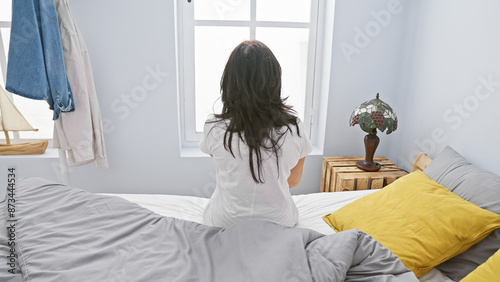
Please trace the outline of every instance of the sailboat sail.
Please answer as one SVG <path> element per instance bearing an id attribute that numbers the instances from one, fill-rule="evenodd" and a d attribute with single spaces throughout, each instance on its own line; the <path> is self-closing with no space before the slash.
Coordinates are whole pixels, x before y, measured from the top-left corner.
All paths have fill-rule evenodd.
<path id="1" fill-rule="evenodd" d="M 0 119 L 0 131 L 37 131 L 38 129 L 33 128 L 28 122 L 22 115 L 12 102 L 3 88 L 0 85 L 0 114 L 1 112 Z"/>
<path id="2" fill-rule="evenodd" d="M 10 143 L 8 131 L 37 131 L 26 120 L 12 102 L 2 86 L 0 86 L 0 109 L 1 113 L 0 120 L 0 131 L 4 132 L 6 140 L 6 143 L 0 143 L 0 155 L 19 155 L 40 154 L 44 154 L 48 144 L 48 140 L 39 140 L 30 142 L 18 143 Z"/>

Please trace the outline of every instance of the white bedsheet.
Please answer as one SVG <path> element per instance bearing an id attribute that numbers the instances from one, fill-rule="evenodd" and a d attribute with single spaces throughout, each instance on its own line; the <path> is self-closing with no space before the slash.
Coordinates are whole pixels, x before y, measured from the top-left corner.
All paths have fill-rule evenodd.
<path id="1" fill-rule="evenodd" d="M 350 191 L 330 193 L 317 193 L 298 195 L 292 196 L 299 211 L 299 221 L 296 227 L 305 228 L 309 228 L 324 234 L 330 234 L 335 233 L 331 227 L 322 219 L 322 217 L 357 199 L 374 192 L 378 190 L 367 190 L 363 191 Z M 204 209 L 209 199 L 189 196 L 167 195 L 145 194 L 112 194 L 138 204 L 159 214 L 162 215 L 201 223 Z"/>
<path id="2" fill-rule="evenodd" d="M 323 216 L 333 212 L 345 205 L 376 191 L 376 190 L 351 191 L 322 193 L 315 193 L 292 196 L 299 211 L 299 220 L 296 227 L 312 229 L 323 234 L 331 234 L 336 232 L 322 219 Z M 210 199 L 190 196 L 151 194 L 107 194 L 121 197 L 153 211 L 161 215 L 202 223 L 203 210 Z M 418 279 L 423 282 L 454 282 L 436 269 L 432 269 L 429 273 Z"/>

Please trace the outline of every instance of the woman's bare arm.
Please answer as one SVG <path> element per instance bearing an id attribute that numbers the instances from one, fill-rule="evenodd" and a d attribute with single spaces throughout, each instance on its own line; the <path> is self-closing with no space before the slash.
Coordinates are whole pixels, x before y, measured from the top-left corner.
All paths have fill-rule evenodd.
<path id="1" fill-rule="evenodd" d="M 289 188 L 292 188 L 296 186 L 300 183 L 302 177 L 303 167 L 305 161 L 305 157 L 301 159 L 300 159 L 295 167 L 291 169 L 291 173 L 288 179 Z"/>

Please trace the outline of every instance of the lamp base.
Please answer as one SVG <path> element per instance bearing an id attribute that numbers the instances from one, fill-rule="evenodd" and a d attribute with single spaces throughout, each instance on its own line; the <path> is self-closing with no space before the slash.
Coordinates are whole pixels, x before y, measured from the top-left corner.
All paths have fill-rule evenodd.
<path id="1" fill-rule="evenodd" d="M 381 165 L 378 163 L 373 161 L 374 154 L 378 145 L 380 141 L 379 137 L 375 134 L 377 133 L 376 128 L 375 128 L 370 131 L 370 133 L 366 135 L 364 139 L 365 149 L 366 155 L 364 160 L 359 160 L 355 165 L 360 169 L 370 172 L 375 172 L 381 170 Z"/>
<path id="2" fill-rule="evenodd" d="M 381 165 L 378 163 L 373 161 L 363 160 L 359 160 L 358 162 L 357 160 L 356 166 L 360 169 L 365 170 L 363 171 L 374 172 L 378 171 L 381 169 Z"/>

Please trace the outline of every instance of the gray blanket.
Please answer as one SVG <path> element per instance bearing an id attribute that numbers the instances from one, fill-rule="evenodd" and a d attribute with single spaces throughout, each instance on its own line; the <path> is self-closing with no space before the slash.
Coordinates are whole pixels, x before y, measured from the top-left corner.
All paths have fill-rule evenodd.
<path id="1" fill-rule="evenodd" d="M 237 224 L 229 228 L 212 227 L 192 222 L 161 216 L 118 197 L 100 195 L 61 185 L 37 178 L 29 178 L 17 182 L 15 201 L 15 222 L 2 220 L 15 233 L 0 232 L 0 249 L 2 258 L 6 258 L 12 250 L 6 244 L 14 237 L 16 258 L 15 274 L 9 273 L 10 266 L 0 261 L 0 281 L 7 281 L 149 281 L 213 281 L 217 282 L 266 281 L 419 281 L 388 249 L 383 247 L 371 237 L 356 229 L 325 236 L 312 230 L 287 227 L 264 221 L 251 221 Z M 5 200 L 1 205 L 6 210 Z"/>

